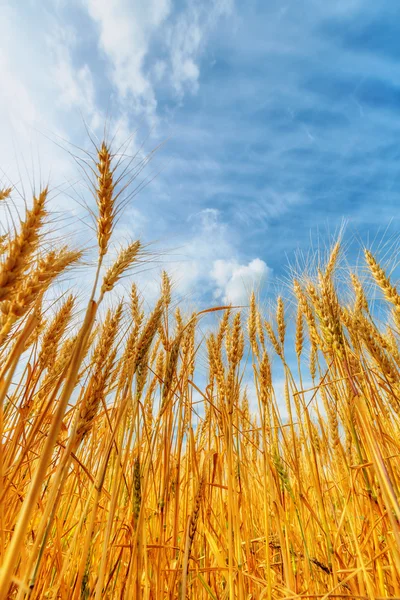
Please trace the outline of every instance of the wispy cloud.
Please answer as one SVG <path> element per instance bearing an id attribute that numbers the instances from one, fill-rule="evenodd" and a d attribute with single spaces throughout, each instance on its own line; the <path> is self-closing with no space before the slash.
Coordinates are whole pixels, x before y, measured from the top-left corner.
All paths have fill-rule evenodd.
<path id="1" fill-rule="evenodd" d="M 171 8 L 170 0 L 153 0 L 144 4 L 137 4 L 124 0 L 118 0 L 111 2 L 104 0 L 89 0 L 87 4 L 88 12 L 98 28 L 98 48 L 105 55 L 110 73 L 110 78 L 122 100 L 126 99 L 130 93 L 131 109 L 135 116 L 145 113 L 149 117 L 155 113 L 157 102 L 152 84 L 145 72 L 145 63 L 153 37 L 167 17 Z"/>

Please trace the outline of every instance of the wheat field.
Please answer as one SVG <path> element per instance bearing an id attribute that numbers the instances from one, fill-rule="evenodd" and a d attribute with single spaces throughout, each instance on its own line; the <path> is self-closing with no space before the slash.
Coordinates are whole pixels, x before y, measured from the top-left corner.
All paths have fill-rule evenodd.
<path id="1" fill-rule="evenodd" d="M 338 284 L 338 263 L 344 251 L 338 241 L 313 276 L 304 273 L 292 279 L 283 297 L 276 297 L 273 313 L 263 310 L 253 292 L 246 307 L 215 307 L 188 314 L 173 300 L 173 287 L 166 271 L 161 275 L 159 299 L 149 308 L 130 271 L 146 252 L 140 240 L 129 242 L 110 265 L 107 260 L 125 189 L 124 168 L 106 141 L 99 145 L 91 169 L 96 208 L 97 262 L 91 275 L 92 292 L 84 305 L 73 285 L 50 303 L 60 279 L 68 280 L 86 257 L 82 250 L 48 243 L 49 190 L 45 187 L 29 201 L 18 225 L 1 234 L 0 293 L 1 410 L 0 497 L 0 599 L 94 599 L 197 600 L 254 599 L 400 598 L 400 389 L 399 370 L 400 294 L 375 255 L 366 248 L 359 269 L 341 268 Z M 0 189 L 1 211 L 11 203 L 14 189 Z M 203 332 L 202 320 L 211 315 L 219 317 L 215 330 Z M 249 398 L 243 373 L 252 372 L 255 393 Z M 123 277 L 126 296 L 112 294 Z M 275 372 L 278 364 L 285 385 L 276 387 Z"/>

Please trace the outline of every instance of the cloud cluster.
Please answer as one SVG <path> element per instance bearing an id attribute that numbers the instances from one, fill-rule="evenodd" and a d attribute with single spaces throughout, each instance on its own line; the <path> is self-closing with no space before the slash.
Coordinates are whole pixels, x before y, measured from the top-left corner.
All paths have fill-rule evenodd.
<path id="1" fill-rule="evenodd" d="M 200 74 L 200 61 L 208 36 L 220 18 L 230 14 L 232 7 L 232 0 L 220 0 L 200 3 L 189 0 L 179 9 L 171 0 L 150 0 L 145 3 L 135 3 L 130 0 L 88 0 L 87 5 L 88 14 L 98 28 L 98 40 L 99 48 L 105 57 L 110 79 L 118 92 L 120 102 L 130 102 L 130 110 L 137 115 L 144 115 L 153 126 L 157 123 L 157 98 L 156 87 L 163 81 L 181 98 L 185 92 L 196 93 Z"/>
<path id="2" fill-rule="evenodd" d="M 110 78 L 118 93 L 119 98 L 124 102 L 130 92 L 131 110 L 137 115 L 145 114 L 149 117 L 155 113 L 157 103 L 153 87 L 146 75 L 144 65 L 153 36 L 170 12 L 171 4 L 169 0 L 154 0 L 144 3 L 133 3 L 128 0 L 116 0 L 112 2 L 105 0 L 89 0 L 87 4 L 88 13 L 98 28 L 98 46 L 106 60 L 106 66 Z"/>
<path id="3" fill-rule="evenodd" d="M 271 269 L 267 265 L 261 258 L 255 258 L 247 264 L 241 264 L 235 260 L 218 259 L 214 261 L 211 276 L 216 286 L 214 295 L 217 299 L 221 298 L 224 303 L 238 305 L 247 304 L 251 291 L 260 289 L 272 273 Z"/>
<path id="4" fill-rule="evenodd" d="M 191 216 L 188 223 L 189 227 L 188 233 L 190 240 L 183 245 L 180 257 L 170 270 L 181 294 L 191 297 L 196 293 L 196 301 L 201 301 L 203 297 L 211 296 L 220 302 L 232 304 L 247 304 L 250 292 L 254 289 L 259 291 L 273 272 L 259 256 L 246 262 L 240 261 L 240 249 L 235 244 L 236 237 L 228 224 L 224 222 L 220 211 L 214 208 L 207 208 Z"/>

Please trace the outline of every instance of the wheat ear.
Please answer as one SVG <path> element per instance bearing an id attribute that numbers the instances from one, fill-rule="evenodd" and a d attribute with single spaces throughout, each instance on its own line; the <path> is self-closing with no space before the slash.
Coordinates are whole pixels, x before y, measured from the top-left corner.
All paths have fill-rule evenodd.
<path id="1" fill-rule="evenodd" d="M 29 268 L 31 258 L 38 245 L 40 230 L 43 224 L 46 214 L 45 205 L 48 192 L 46 187 L 37 197 L 34 197 L 32 209 L 27 210 L 25 220 L 21 224 L 21 228 L 18 235 L 9 241 L 9 248 L 7 256 L 0 266 L 0 302 L 8 299 L 17 284 L 22 278 Z"/>

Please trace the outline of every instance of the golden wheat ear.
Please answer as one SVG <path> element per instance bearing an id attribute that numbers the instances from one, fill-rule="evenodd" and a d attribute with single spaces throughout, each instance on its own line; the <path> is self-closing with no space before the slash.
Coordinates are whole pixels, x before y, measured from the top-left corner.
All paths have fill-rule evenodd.
<path id="1" fill-rule="evenodd" d="M 46 214 L 45 206 L 47 198 L 48 192 L 46 187 L 39 195 L 33 199 L 33 205 L 32 209 L 26 211 L 25 219 L 21 224 L 20 231 L 14 238 L 9 240 L 7 256 L 0 266 L 0 301 L 7 300 L 13 292 L 31 266 L 31 260 L 38 247 L 40 236 L 40 232 L 45 220 Z"/>
<path id="2" fill-rule="evenodd" d="M 103 141 L 98 152 L 98 160 L 97 164 L 98 176 L 97 175 L 98 183 L 96 190 L 96 198 L 99 212 L 98 217 L 98 227 L 97 234 L 99 246 L 100 257 L 103 257 L 107 252 L 115 217 L 115 194 L 114 171 L 112 167 L 112 156 L 109 148 L 105 142 Z"/>
<path id="3" fill-rule="evenodd" d="M 39 260 L 38 267 L 31 273 L 12 300 L 2 303 L 0 309 L 0 344 L 4 341 L 15 322 L 27 314 L 30 309 L 34 306 L 43 295 L 49 287 L 53 280 L 73 264 L 78 262 L 82 255 L 81 251 L 71 251 L 67 248 L 63 248 L 59 251 L 51 251 L 43 258 Z"/>
<path id="4" fill-rule="evenodd" d="M 42 348 L 39 357 L 38 362 L 42 370 L 46 368 L 52 368 L 56 362 L 58 349 L 60 341 L 70 321 L 76 298 L 72 293 L 62 305 L 55 315 L 53 319 L 48 326 L 43 335 Z"/>
<path id="5" fill-rule="evenodd" d="M 250 297 L 250 308 L 248 316 L 247 325 L 248 334 L 251 348 L 253 353 L 257 356 L 259 355 L 259 352 L 256 335 L 257 333 L 257 311 L 256 300 L 254 290 Z"/>
<path id="6" fill-rule="evenodd" d="M 4 200 L 10 197 L 12 190 L 11 186 L 10 188 L 6 188 L 0 189 L 0 201 L 3 200 Z"/>
<path id="7" fill-rule="evenodd" d="M 365 258 L 371 272 L 376 283 L 382 291 L 386 300 L 393 305 L 393 318 L 399 330 L 400 330 L 400 295 L 396 288 L 392 283 L 389 277 L 370 251 L 365 250 Z"/>
<path id="8" fill-rule="evenodd" d="M 104 295 L 106 292 L 111 291 L 122 276 L 137 259 L 142 244 L 138 240 L 133 242 L 120 252 L 115 262 L 107 271 L 104 277 L 101 289 L 101 295 Z"/>

